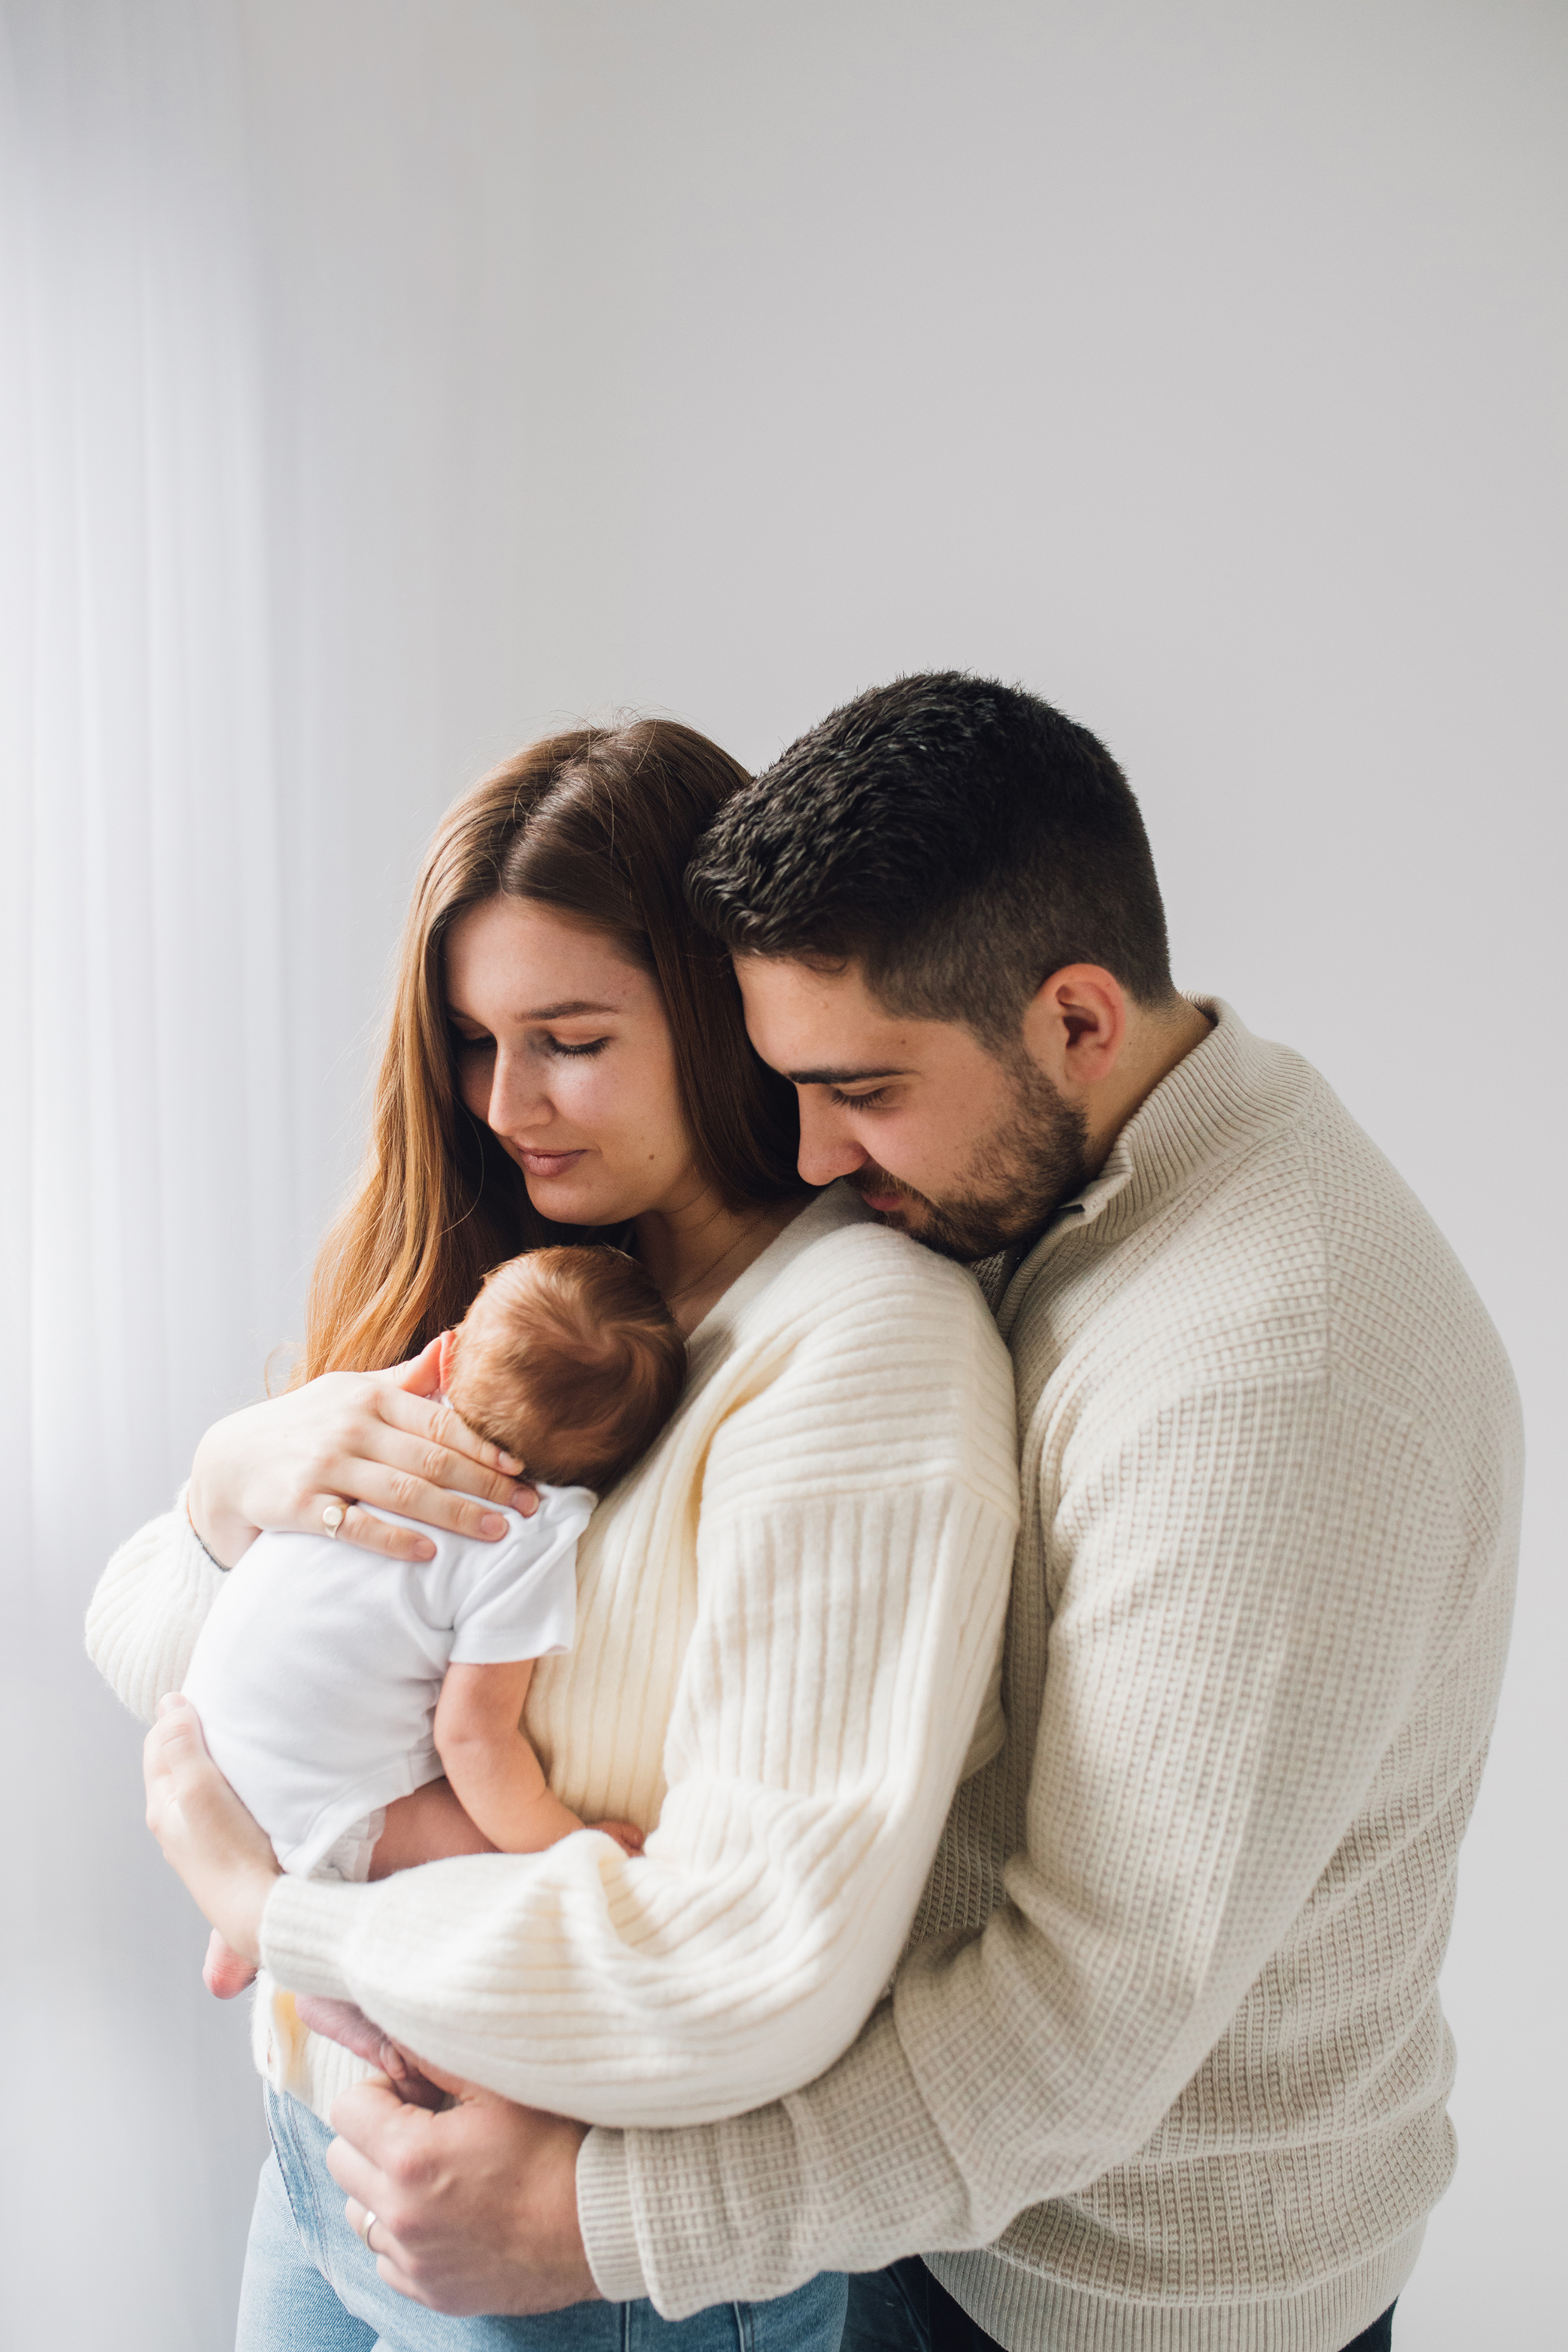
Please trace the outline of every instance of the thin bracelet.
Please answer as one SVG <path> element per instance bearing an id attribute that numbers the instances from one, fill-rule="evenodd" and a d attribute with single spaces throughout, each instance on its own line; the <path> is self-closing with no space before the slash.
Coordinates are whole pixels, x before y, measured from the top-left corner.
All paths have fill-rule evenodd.
<path id="1" fill-rule="evenodd" d="M 194 1538 L 208 1560 L 220 1573 L 226 1574 L 229 1571 L 212 1553 L 195 1528 L 190 1508 L 187 1486 L 184 1500 L 184 1507 L 188 1526 Z"/>

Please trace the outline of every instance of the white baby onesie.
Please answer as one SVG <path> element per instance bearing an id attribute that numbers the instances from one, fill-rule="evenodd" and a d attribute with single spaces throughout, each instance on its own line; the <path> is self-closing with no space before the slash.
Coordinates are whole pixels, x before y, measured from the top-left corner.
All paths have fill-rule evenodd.
<path id="1" fill-rule="evenodd" d="M 378 1809 L 443 1774 L 432 1733 L 437 1703 L 448 1664 L 500 1664 L 567 1650 L 574 1633 L 576 1544 L 596 1500 L 587 1488 L 543 1486 L 532 1518 L 507 1509 L 508 1536 L 491 1544 L 421 1527 L 437 1547 L 429 1562 L 395 1561 L 324 1536 L 263 1533 L 227 1576 L 199 1635 L 183 1688 L 198 1713 L 212 1758 L 272 1840 L 281 1867 L 305 1876 L 357 1832 L 363 1866 L 341 1873 L 358 1877 L 369 1862 L 363 1832 Z M 375 1515 L 398 1525 L 416 1525 L 384 1510 Z"/>

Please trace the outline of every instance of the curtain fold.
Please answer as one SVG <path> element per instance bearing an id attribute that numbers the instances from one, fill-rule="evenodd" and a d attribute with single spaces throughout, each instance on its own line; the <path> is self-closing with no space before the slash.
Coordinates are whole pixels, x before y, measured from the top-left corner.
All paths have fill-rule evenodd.
<path id="1" fill-rule="evenodd" d="M 261 1391 L 265 1351 L 297 1325 L 302 1207 L 288 1095 L 290 1024 L 272 711 L 266 446 L 236 14 L 226 0 L 21 0 L 0 15 L 0 944 L 5 1065 L 0 1139 L 0 1489 L 7 1499 L 3 1768 L 8 1794 L 3 1978 L 12 2030 L 0 2175 L 0 2336 L 19 2344 L 204 2347 L 226 2341 L 260 2138 L 240 2016 L 208 2000 L 198 1981 L 200 1927 L 146 1864 L 132 1725 L 81 1654 L 81 1609 L 109 1549 L 171 1495 L 203 1423 Z"/>
<path id="2" fill-rule="evenodd" d="M 202 2352 L 228 2340 L 262 2136 L 244 2015 L 201 1987 L 202 1924 L 146 1841 L 137 1768 L 138 1732 L 83 1656 L 81 1613 L 108 1551 L 170 1497 L 206 1423 L 255 1396 L 300 1325 L 310 1256 L 357 1159 L 380 1003 L 418 847 L 447 801 L 555 706 L 527 668 L 536 554 L 518 390 L 526 376 L 536 10 L 523 0 L 0 0 L 0 1489 L 10 1507 L 0 1559 L 0 1775 L 7 1790 L 0 1979 L 13 2027 L 0 2147 L 0 2343 Z"/>
<path id="3" fill-rule="evenodd" d="M 287 1099 L 288 1000 L 268 638 L 266 453 L 235 15 L 223 0 L 36 0 L 6 12 L 7 177 L 5 594 L 7 1018 L 7 1370 L 31 1396 L 31 1423 L 7 1490 L 31 1489 L 36 1567 L 74 1609 L 89 1517 L 89 1559 L 171 1486 L 215 1400 L 258 1393 L 263 1355 L 298 1311 L 287 1290 L 301 1218 Z M 93 1500 L 63 1528 L 58 1498 L 87 1484 Z M 18 1443 L 24 1407 L 6 1402 L 6 1446 Z"/>

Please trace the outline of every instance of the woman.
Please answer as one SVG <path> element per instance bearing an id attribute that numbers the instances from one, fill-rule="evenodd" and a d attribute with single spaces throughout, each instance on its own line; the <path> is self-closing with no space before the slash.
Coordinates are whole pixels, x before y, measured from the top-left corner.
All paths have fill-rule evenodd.
<path id="1" fill-rule="evenodd" d="M 370 1549 L 420 1556 L 430 1547 L 356 1507 L 378 1503 L 435 1526 L 498 1534 L 508 1467 L 434 1402 L 428 1356 L 380 1375 L 461 1315 L 487 1266 L 546 1236 L 614 1238 L 641 1255 L 689 1339 L 690 1376 L 678 1415 L 647 1458 L 602 1501 L 580 1548 L 577 1645 L 536 1669 L 524 1720 L 556 1793 L 584 1819 L 627 1818 L 648 1833 L 635 1864 L 577 1837 L 534 1856 L 471 1855 L 355 1886 L 279 1878 L 259 1848 L 173 1856 L 217 1927 L 292 1992 L 354 2002 L 412 2053 L 510 2097 L 595 2123 L 659 2125 L 715 2119 L 771 2099 L 820 2073 L 853 2039 L 896 1963 L 957 1780 L 1001 1743 L 995 1671 L 1017 1505 L 1008 1360 L 970 1277 L 871 1219 L 845 1186 L 805 1196 L 794 1169 L 794 1096 L 750 1052 L 729 961 L 693 929 L 679 884 L 693 842 L 743 773 L 710 742 L 664 721 L 538 743 L 459 803 L 440 827 L 414 899 L 380 1087 L 369 1175 L 317 1265 L 302 1387 L 216 1426 L 198 1447 L 185 1504 L 132 1539 L 107 1570 L 89 1620 L 89 1646 L 122 1698 L 145 1715 L 178 1683 L 222 1573 L 263 1527 L 319 1530 L 327 1507 L 349 1504 L 342 1534 Z M 602 2305 L 542 2321 L 439 2321 L 382 2287 L 373 2258 L 309 2220 L 342 2205 L 320 2163 L 330 2102 L 363 2067 L 314 2036 L 294 2063 L 258 2005 L 277 2153 L 305 2240 L 283 2220 L 275 2170 L 264 2174 L 240 2334 L 247 2352 L 303 2339 L 297 2305 L 332 2345 L 465 2343 L 425 2329 L 510 2330 L 475 2342 L 585 2342 Z M 750 2315 L 752 2334 L 831 2350 L 840 2304 L 823 2281 Z"/>

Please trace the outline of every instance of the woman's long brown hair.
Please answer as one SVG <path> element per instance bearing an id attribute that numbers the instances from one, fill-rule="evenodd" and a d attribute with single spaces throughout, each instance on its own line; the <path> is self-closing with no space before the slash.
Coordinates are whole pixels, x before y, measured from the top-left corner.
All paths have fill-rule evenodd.
<path id="1" fill-rule="evenodd" d="M 760 1062 L 748 1040 L 729 954 L 698 930 L 686 908 L 681 877 L 694 842 L 746 772 L 707 739 L 673 721 L 643 720 L 614 730 L 586 729 L 541 740 L 504 764 L 449 810 L 435 835 L 416 886 L 401 948 L 390 1034 L 378 1076 L 369 1160 L 358 1192 L 324 1242 L 311 1276 L 306 1349 L 292 1375 L 296 1383 L 331 1369 L 380 1369 L 407 1358 L 464 1314 L 489 1268 L 532 1245 L 593 1237 L 543 1219 L 530 1204 L 523 1179 L 492 1132 L 460 1102 L 444 993 L 444 935 L 464 911 L 499 894 L 543 902 L 599 928 L 658 982 L 671 1028 L 683 1109 L 702 1167 L 729 1206 L 772 1202 L 803 1190 L 795 1166 L 798 1129 L 794 1089 Z"/>

